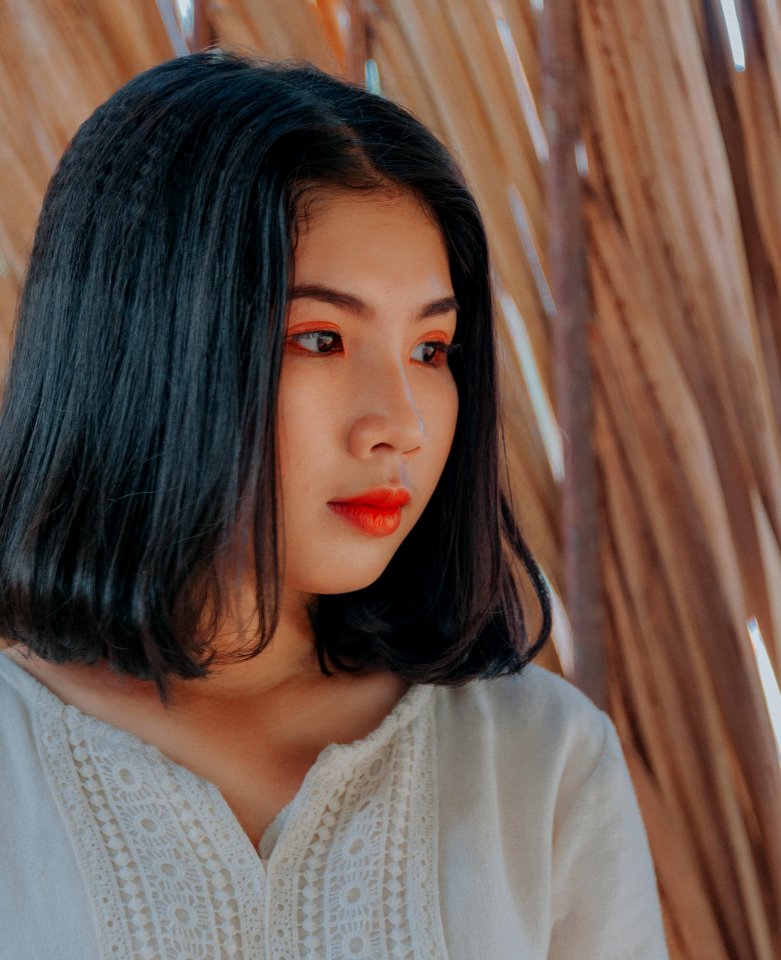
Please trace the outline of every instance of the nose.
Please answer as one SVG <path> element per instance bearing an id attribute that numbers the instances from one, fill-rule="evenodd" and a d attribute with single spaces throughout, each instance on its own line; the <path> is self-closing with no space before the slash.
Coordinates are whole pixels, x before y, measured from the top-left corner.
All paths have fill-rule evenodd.
<path id="1" fill-rule="evenodd" d="M 355 408 L 358 412 L 350 424 L 348 431 L 348 449 L 352 455 L 361 459 L 367 459 L 382 451 L 408 456 L 418 452 L 425 437 L 425 425 L 408 380 L 403 371 L 386 368 L 367 379 L 363 385 L 356 384 Z"/>

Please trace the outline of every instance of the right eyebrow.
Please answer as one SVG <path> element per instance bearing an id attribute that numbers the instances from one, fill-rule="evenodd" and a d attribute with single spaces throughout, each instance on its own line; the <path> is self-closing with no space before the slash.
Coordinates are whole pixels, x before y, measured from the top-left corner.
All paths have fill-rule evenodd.
<path id="1" fill-rule="evenodd" d="M 327 303 L 347 310 L 351 312 L 369 317 L 373 312 L 369 306 L 359 298 L 351 294 L 318 284 L 302 284 L 293 287 L 288 296 L 289 301 L 305 298 Z"/>
<path id="2" fill-rule="evenodd" d="M 368 320 L 373 319 L 375 312 L 371 306 L 356 296 L 352 294 L 319 284 L 301 284 L 294 287 L 289 291 L 288 301 L 305 298 L 323 302 L 349 311 Z M 424 305 L 418 315 L 418 319 L 426 319 L 459 310 L 459 305 L 455 297 L 450 296 L 434 300 Z"/>

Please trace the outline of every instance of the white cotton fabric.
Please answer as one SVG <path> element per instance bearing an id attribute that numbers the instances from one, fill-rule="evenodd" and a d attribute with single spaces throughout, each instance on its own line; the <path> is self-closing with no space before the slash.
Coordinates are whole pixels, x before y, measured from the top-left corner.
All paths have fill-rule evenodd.
<path id="1" fill-rule="evenodd" d="M 255 850 L 215 786 L 168 759 L 156 748 L 63 702 L 5 655 L 0 660 L 0 960 L 480 960 L 667 960 L 655 875 L 644 829 L 614 726 L 609 718 L 570 684 L 533 664 L 519 677 L 473 682 L 459 689 L 414 685 L 370 736 L 349 744 L 331 744 L 321 753 L 294 800 L 277 817 Z"/>

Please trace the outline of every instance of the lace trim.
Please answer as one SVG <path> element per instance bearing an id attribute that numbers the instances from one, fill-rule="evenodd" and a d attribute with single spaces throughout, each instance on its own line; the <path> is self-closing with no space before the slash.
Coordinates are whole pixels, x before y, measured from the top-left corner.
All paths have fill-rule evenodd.
<path id="1" fill-rule="evenodd" d="M 322 775 L 296 801 L 269 862 L 269 892 L 267 921 L 272 946 L 268 960 L 415 960 L 445 960 L 446 954 L 439 910 L 437 871 L 434 721 L 430 709 L 420 716 L 416 724 L 402 728 L 380 749 L 362 751 L 347 779 L 339 768 L 322 768 Z"/>
<path id="2" fill-rule="evenodd" d="M 216 787 L 171 761 L 151 745 L 61 702 L 35 680 L 41 699 L 37 709 L 39 742 L 54 795 L 61 807 L 91 897 L 101 957 L 113 960 L 210 960 L 265 958 L 269 960 L 447 960 L 439 904 L 437 872 L 434 720 L 429 687 L 413 687 L 374 732 L 360 742 L 327 746 L 306 776 L 265 867 Z"/>
<path id="3" fill-rule="evenodd" d="M 145 756 L 143 751 L 129 751 L 125 733 L 82 714 L 72 706 L 63 706 L 61 718 L 50 710 L 43 713 L 39 736 L 53 790 L 60 802 L 92 902 L 101 957 L 117 960 L 157 960 L 163 958 L 202 960 L 258 956 L 264 940 L 262 922 L 263 874 L 247 843 L 243 850 L 212 800 L 161 755 Z"/>

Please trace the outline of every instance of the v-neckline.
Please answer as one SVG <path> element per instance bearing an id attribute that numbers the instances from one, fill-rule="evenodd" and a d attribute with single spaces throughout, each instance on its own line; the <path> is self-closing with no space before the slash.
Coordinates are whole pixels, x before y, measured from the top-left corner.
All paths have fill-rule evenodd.
<path id="1" fill-rule="evenodd" d="M 217 784 L 168 756 L 161 748 L 133 733 L 67 702 L 1 649 L 2 662 L 10 664 L 12 669 L 11 682 L 19 689 L 14 677 L 26 685 L 35 705 L 46 703 L 60 711 L 64 717 L 71 716 L 125 744 L 127 748 L 143 756 L 150 764 L 166 768 L 180 779 L 184 778 L 210 799 L 241 845 L 250 850 L 263 870 L 270 865 L 283 837 L 296 818 L 296 813 L 313 782 L 337 766 L 342 774 L 352 760 L 375 745 L 379 747 L 392 736 L 393 731 L 411 720 L 424 705 L 433 691 L 433 685 L 424 684 L 412 685 L 373 730 L 363 737 L 346 743 L 336 742 L 328 744 L 321 750 L 308 770 L 294 796 L 275 814 L 255 846 Z M 261 853 L 265 838 L 283 816 L 285 821 L 279 829 L 271 850 L 266 858 Z"/>

